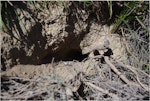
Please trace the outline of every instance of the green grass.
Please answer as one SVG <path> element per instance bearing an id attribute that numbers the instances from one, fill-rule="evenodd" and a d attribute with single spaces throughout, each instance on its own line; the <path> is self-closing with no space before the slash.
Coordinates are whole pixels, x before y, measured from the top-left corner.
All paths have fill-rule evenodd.
<path id="1" fill-rule="evenodd" d="M 148 38 L 143 38 L 144 35 L 148 37 L 149 37 L 149 32 L 148 25 L 145 25 L 144 20 L 145 20 L 144 15 L 145 17 L 145 13 L 144 12 L 148 10 L 148 5 L 142 4 L 144 2 L 140 1 L 136 1 L 132 2 L 126 2 L 124 3 L 124 7 L 122 11 L 119 16 L 117 16 L 118 18 L 112 30 L 112 33 L 114 33 L 119 30 L 120 27 L 125 28 L 127 32 L 124 34 L 128 34 L 130 35 L 130 39 L 129 37 L 126 37 L 127 40 L 129 45 L 133 44 L 131 45 L 133 46 L 129 46 L 132 53 L 129 54 L 131 55 L 128 55 L 130 59 L 129 61 L 131 65 L 142 68 L 146 71 L 148 71 L 150 69 L 149 65 L 150 66 L 148 62 L 149 58 L 149 51 L 148 47 L 149 42 Z M 141 34 L 141 33 L 136 30 L 139 28 L 144 28 L 141 30 L 145 30 L 146 32 Z M 135 21 L 136 23 L 136 28 L 133 28 L 133 25 Z M 143 14 L 138 14 L 141 13 Z M 130 41 L 131 40 L 133 41 Z"/>
<path id="2" fill-rule="evenodd" d="M 117 30 L 121 25 L 123 22 L 123 21 L 131 19 L 132 16 L 130 16 L 132 12 L 133 13 L 136 8 L 137 10 L 137 6 L 141 3 L 139 2 L 126 2 L 125 4 L 124 2 L 124 7 L 122 11 L 119 16 L 116 17 L 118 17 L 117 21 L 114 26 L 111 32 L 113 33 L 117 31 Z"/>

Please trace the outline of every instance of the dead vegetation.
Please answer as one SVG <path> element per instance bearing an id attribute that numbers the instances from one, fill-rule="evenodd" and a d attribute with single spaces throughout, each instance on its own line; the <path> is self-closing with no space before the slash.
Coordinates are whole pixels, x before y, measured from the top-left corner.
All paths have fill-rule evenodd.
<path id="1" fill-rule="evenodd" d="M 1 87 L 0 100 L 50 100 L 68 100 L 72 101 L 77 100 L 116 101 L 139 100 L 149 100 L 150 87 L 149 84 L 150 77 L 147 71 L 146 72 L 143 68 L 149 67 L 147 55 L 149 51 L 147 48 L 148 46 L 148 35 L 143 27 L 139 27 L 137 35 L 141 40 L 137 46 L 135 37 L 130 37 L 131 31 L 124 26 L 119 27 L 122 22 L 122 19 L 118 18 L 121 22 L 115 29 L 115 31 L 120 28 L 120 35 L 111 33 L 110 25 L 116 20 L 115 15 L 119 14 L 123 6 L 124 2 L 112 2 L 103 2 L 60 2 L 62 3 L 54 2 L 49 2 L 44 5 L 43 2 L 9 2 L 7 7 L 14 12 L 5 13 L 8 9 L 3 10 L 3 19 L 8 31 L 3 32 L 2 36 L 2 58 Z M 128 7 L 131 9 L 127 9 L 127 16 L 129 11 L 130 15 L 134 11 L 136 7 Z M 12 17 L 10 23 L 6 16 Z M 24 23 L 22 24 L 18 21 L 17 16 Z M 123 20 L 125 21 L 126 16 L 123 12 Z M 127 57 L 125 57 L 124 48 L 126 49 Z M 144 45 L 144 53 L 140 48 Z M 138 50 L 133 49 L 139 45 Z M 144 24 L 137 18 L 139 23 Z M 131 65 L 133 62 L 137 65 Z M 130 60 L 137 60 L 135 62 Z M 16 12 L 12 9 L 15 8 Z M 130 4 L 128 1 L 126 4 Z M 61 3 L 64 6 L 60 6 Z"/>
<path id="2" fill-rule="evenodd" d="M 56 100 L 72 100 L 70 101 L 77 100 L 111 100 L 115 101 L 126 100 L 142 100 L 147 99 L 148 101 L 149 88 L 148 81 L 150 78 L 148 74 L 143 71 L 133 67 L 124 64 L 106 56 L 96 56 L 91 59 L 89 59 L 82 61 L 79 65 L 76 60 L 75 62 L 69 63 L 70 62 L 54 64 L 52 62 L 53 68 L 53 73 L 45 75 L 36 75 L 32 78 L 25 78 L 13 76 L 7 76 L 3 74 L 1 82 L 2 84 L 1 89 L 1 100 Z M 59 72 L 58 69 L 63 63 L 67 66 L 63 66 Z M 104 63 L 100 63 L 102 58 L 104 58 Z M 71 68 L 69 72 L 69 69 L 65 70 L 65 68 Z M 78 64 L 78 68 L 77 66 L 76 64 Z M 73 74 L 75 75 L 70 75 Z"/>

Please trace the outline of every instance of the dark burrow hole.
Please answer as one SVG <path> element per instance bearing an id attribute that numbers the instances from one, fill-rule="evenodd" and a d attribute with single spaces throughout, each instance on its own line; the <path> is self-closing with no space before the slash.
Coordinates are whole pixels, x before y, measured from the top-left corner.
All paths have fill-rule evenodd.
<path id="1" fill-rule="evenodd" d="M 57 53 L 53 54 L 49 54 L 42 59 L 41 64 L 44 64 L 51 63 L 54 58 L 54 62 L 65 61 L 74 61 L 75 60 L 80 62 L 89 56 L 87 55 L 89 54 L 82 54 L 82 50 L 80 49 L 72 49 L 66 52 L 62 52 L 62 54 L 60 51 L 56 54 Z M 104 56 L 109 56 L 113 55 L 113 53 L 111 49 L 109 47 L 108 49 L 105 53 L 104 51 Z M 100 55 L 98 51 L 99 50 L 95 50 L 94 52 L 94 56 L 99 55 Z M 104 59 L 102 57 L 101 62 L 102 63 L 104 63 Z"/>
<path id="2" fill-rule="evenodd" d="M 71 49 L 73 50 L 69 50 L 67 53 L 63 53 L 59 52 L 60 53 L 56 55 L 56 54 L 51 55 L 53 54 L 50 55 L 49 53 L 45 58 L 42 59 L 41 64 L 46 64 L 52 62 L 53 58 L 54 60 L 54 62 L 65 61 L 74 61 L 75 60 L 80 62 L 89 56 L 86 54 L 82 54 L 82 51 L 81 50 Z"/>
<path id="3" fill-rule="evenodd" d="M 62 59 L 64 61 L 71 61 L 76 60 L 80 62 L 89 56 L 86 54 L 82 54 L 82 51 L 76 50 L 71 50 L 66 54 L 66 58 Z"/>

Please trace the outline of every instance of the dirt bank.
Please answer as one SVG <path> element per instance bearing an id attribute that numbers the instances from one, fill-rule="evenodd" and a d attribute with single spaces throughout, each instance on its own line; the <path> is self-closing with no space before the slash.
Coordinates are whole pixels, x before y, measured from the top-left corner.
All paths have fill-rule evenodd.
<path id="1" fill-rule="evenodd" d="M 149 99 L 149 87 L 148 85 L 149 75 L 139 68 L 135 68 L 126 64 L 127 58 L 120 35 L 111 32 L 116 15 L 119 14 L 121 9 L 122 9 L 121 2 L 114 2 L 113 7 L 114 11 L 112 15 L 109 7 L 109 3 L 101 1 L 102 2 L 94 2 L 94 5 L 88 4 L 85 6 L 83 2 L 66 2 L 67 5 L 63 6 L 61 2 L 47 2 L 46 7 L 50 8 L 48 9 L 38 8 L 41 7 L 42 2 L 38 2 L 33 5 L 27 2 L 8 2 L 8 8 L 2 10 L 2 14 L 4 23 L 8 22 L 8 19 L 4 17 L 6 11 L 10 11 L 7 16 L 11 15 L 10 26 L 6 26 L 8 30 L 1 32 L 1 84 L 2 91 L 0 96 L 1 100 L 73 100 L 104 100 L 108 101 L 110 100 L 114 101 L 127 100 L 142 100 Z M 53 4 L 50 6 L 47 4 Z"/>

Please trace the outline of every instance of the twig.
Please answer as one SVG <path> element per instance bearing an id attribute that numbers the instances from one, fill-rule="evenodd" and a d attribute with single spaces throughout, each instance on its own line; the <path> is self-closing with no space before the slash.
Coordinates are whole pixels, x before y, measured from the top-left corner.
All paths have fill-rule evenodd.
<path id="1" fill-rule="evenodd" d="M 18 95 L 25 91 L 25 90 L 33 84 L 33 82 L 30 83 L 30 84 L 25 87 L 21 89 L 19 89 L 21 90 L 14 95 Z"/>
<path id="2" fill-rule="evenodd" d="M 117 75 L 121 77 L 120 78 L 127 84 L 130 85 L 139 86 L 137 87 L 142 86 L 136 83 L 131 81 L 129 81 L 120 71 L 119 72 L 117 68 L 116 70 L 116 67 L 112 64 L 108 58 L 109 57 L 104 56 L 106 57 L 104 57 L 105 61 Z M 149 88 L 147 86 L 145 90 L 149 91 Z"/>
<path id="3" fill-rule="evenodd" d="M 138 68 L 136 68 L 130 65 L 126 65 L 124 66 L 128 66 L 128 67 L 133 69 L 137 71 L 137 72 L 141 72 L 142 73 L 148 77 L 150 78 L 150 75 L 142 70 Z M 122 65 L 118 63 L 120 63 L 121 63 L 121 62 L 112 58 L 112 59 L 119 64 L 117 65 L 120 65 Z M 124 63 L 122 63 L 122 64 L 123 64 Z"/>
<path id="4" fill-rule="evenodd" d="M 28 100 L 26 99 L 32 98 L 41 94 L 46 93 L 48 92 L 46 91 L 39 91 L 39 90 L 35 93 L 34 91 L 34 94 L 29 95 L 31 96 L 25 95 L 19 95 L 14 97 L 12 96 L 13 97 L 8 96 L 10 97 L 6 96 L 0 96 L 1 100 L 2 99 L 9 100 L 7 99 L 11 100 L 9 99 L 14 100 L 19 99 L 24 100 Z"/>
<path id="5" fill-rule="evenodd" d="M 99 91 L 109 95 L 111 97 L 116 101 L 120 101 L 119 100 L 118 96 L 114 94 L 109 92 L 109 91 L 103 89 L 89 82 L 83 82 L 87 85 L 93 87 L 93 88 L 98 90 Z"/>
<path id="6" fill-rule="evenodd" d="M 35 80 L 25 78 L 17 77 L 9 77 L 9 79 L 14 79 L 12 80 L 16 79 L 26 81 L 33 81 Z"/>
<path id="7" fill-rule="evenodd" d="M 38 91 L 37 93 L 33 92 L 36 94 L 33 94 L 30 96 L 26 98 L 26 100 L 30 98 L 30 99 L 39 95 L 44 94 L 42 93 L 47 93 L 47 91 Z"/>
<path id="8" fill-rule="evenodd" d="M 121 72 L 117 70 L 115 66 L 109 61 L 108 57 L 105 56 L 104 58 L 106 63 L 107 63 L 116 74 L 120 76 L 120 77 L 125 83 L 130 84 L 130 82 Z"/>
<path id="9" fill-rule="evenodd" d="M 136 16 L 135 18 L 136 18 L 139 23 L 140 23 L 142 27 L 146 29 L 149 34 L 149 29 L 144 25 L 140 19 Z"/>
<path id="10" fill-rule="evenodd" d="M 139 69 L 140 68 L 133 68 L 136 69 L 138 71 L 139 71 L 145 75 L 150 78 L 150 75 L 145 72 L 144 71 Z M 131 65 L 130 67 L 132 67 Z"/>
<path id="11" fill-rule="evenodd" d="M 141 82 L 138 75 L 137 71 L 134 70 L 132 66 L 126 65 L 122 64 L 124 63 L 118 62 L 120 66 L 121 65 L 123 67 L 124 67 L 132 71 L 136 76 L 137 81 L 144 89 L 148 89 L 147 88 L 146 86 L 148 85 L 145 85 L 142 83 Z"/>

